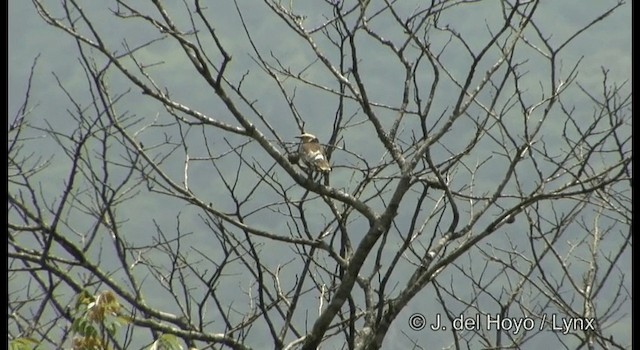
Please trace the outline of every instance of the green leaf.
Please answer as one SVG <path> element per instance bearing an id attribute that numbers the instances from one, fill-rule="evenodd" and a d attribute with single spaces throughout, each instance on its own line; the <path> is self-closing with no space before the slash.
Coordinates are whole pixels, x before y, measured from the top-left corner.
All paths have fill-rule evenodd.
<path id="1" fill-rule="evenodd" d="M 183 350 L 183 347 L 181 346 L 177 337 L 171 334 L 163 334 L 150 346 L 149 350 Z"/>
<path id="2" fill-rule="evenodd" d="M 32 350 L 36 348 L 39 343 L 39 342 L 32 338 L 17 338 L 15 339 L 10 341 L 9 344 L 9 349 L 12 350 Z"/>
<path id="3" fill-rule="evenodd" d="M 117 322 L 121 325 L 129 324 L 133 322 L 133 318 L 130 316 L 125 315 L 121 315 L 116 317 Z"/>

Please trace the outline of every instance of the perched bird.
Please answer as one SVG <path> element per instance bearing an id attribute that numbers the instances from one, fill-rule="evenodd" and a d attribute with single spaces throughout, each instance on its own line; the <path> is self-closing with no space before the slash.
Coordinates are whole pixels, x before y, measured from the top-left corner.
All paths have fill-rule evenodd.
<path id="1" fill-rule="evenodd" d="M 331 172 L 331 167 L 327 159 L 324 149 L 319 143 L 318 139 L 313 135 L 308 133 L 304 133 L 301 135 L 295 137 L 301 140 L 298 152 L 299 154 L 299 158 L 309 167 L 314 170 L 322 172 Z"/>

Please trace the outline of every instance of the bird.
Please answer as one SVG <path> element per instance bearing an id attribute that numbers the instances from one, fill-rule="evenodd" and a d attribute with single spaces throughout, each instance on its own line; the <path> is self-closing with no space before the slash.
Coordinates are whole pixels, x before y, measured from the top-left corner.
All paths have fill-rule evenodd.
<path id="1" fill-rule="evenodd" d="M 327 173 L 331 171 L 331 167 L 326 156 L 326 154 L 323 148 L 319 143 L 318 138 L 314 135 L 307 132 L 295 137 L 301 139 L 298 151 L 299 157 L 306 165 L 312 169 L 320 172 Z"/>

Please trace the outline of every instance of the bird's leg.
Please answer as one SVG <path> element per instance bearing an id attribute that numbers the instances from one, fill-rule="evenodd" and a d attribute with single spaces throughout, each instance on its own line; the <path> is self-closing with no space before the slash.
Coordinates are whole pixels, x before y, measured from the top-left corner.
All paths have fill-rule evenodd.
<path id="1" fill-rule="evenodd" d="M 326 186 L 329 186 L 329 173 L 322 173 L 322 177 L 324 181 L 324 185 Z"/>
<path id="2" fill-rule="evenodd" d="M 305 171 L 307 175 L 310 180 L 313 180 L 314 176 L 314 171 L 310 167 L 306 167 L 308 168 L 305 168 Z"/>

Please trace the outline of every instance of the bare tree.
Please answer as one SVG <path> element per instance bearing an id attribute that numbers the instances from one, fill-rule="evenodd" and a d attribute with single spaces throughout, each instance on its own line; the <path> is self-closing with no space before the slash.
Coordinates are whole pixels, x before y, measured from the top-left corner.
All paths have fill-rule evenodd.
<path id="1" fill-rule="evenodd" d="M 66 112 L 33 107 L 31 89 L 9 125 L 8 253 L 9 257 L 9 340 L 31 339 L 46 346 L 127 349 L 155 345 L 204 349 L 293 348 L 489 348 L 630 348 L 631 162 L 631 93 L 626 82 L 612 80 L 606 67 L 597 80 L 581 81 L 581 59 L 573 57 L 574 43 L 628 6 L 619 1 L 567 33 L 550 33 L 543 1 L 484 2 L 453 0 L 422 2 L 384 1 L 265 2 L 166 2 L 112 1 L 107 4 L 66 0 L 53 4 L 32 0 L 42 19 L 74 40 L 83 82 L 54 74 Z M 330 159 L 332 171 L 321 173 L 299 158 L 297 134 L 315 133 Z"/>

